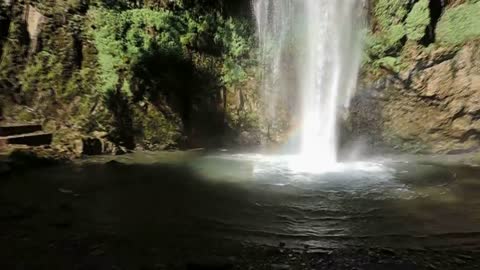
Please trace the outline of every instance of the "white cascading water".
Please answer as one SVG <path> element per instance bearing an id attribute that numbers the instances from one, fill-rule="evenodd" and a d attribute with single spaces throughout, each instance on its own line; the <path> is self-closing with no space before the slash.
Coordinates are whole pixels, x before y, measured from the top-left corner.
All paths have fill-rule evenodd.
<path id="1" fill-rule="evenodd" d="M 278 108 L 277 104 L 279 99 L 290 91 L 300 91 L 301 103 L 301 139 L 300 154 L 303 166 L 307 165 L 305 161 L 313 162 L 312 167 L 327 167 L 337 163 L 337 119 L 342 111 L 349 106 L 349 102 L 356 86 L 361 54 L 364 5 L 363 0 L 253 0 L 254 10 L 257 22 L 261 60 L 264 68 L 263 79 L 263 97 L 268 110 L 267 117 L 274 119 Z M 294 80 L 286 81 L 291 77 L 294 71 Z"/>

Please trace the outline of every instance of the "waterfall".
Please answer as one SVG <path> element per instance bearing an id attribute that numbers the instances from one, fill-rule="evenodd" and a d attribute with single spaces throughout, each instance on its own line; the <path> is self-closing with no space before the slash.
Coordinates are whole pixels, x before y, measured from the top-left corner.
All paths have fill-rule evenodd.
<path id="1" fill-rule="evenodd" d="M 328 165 L 337 162 L 337 120 L 341 112 L 349 106 L 350 99 L 355 89 L 361 57 L 364 3 L 362 0 L 252 0 L 256 19 L 262 67 L 262 93 L 267 112 L 265 116 L 273 122 L 280 107 L 278 101 L 293 91 L 299 94 L 301 125 L 300 130 L 301 136 L 300 155 L 306 159 L 314 160 L 318 164 Z"/>

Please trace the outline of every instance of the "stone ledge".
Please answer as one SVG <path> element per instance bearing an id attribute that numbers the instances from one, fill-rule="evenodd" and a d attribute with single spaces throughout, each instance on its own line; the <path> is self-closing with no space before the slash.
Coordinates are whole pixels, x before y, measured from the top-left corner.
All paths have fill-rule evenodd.
<path id="1" fill-rule="evenodd" d="M 50 133 L 33 133 L 31 134 L 17 135 L 4 137 L 0 137 L 0 149 L 3 145 L 4 148 L 7 144 L 19 145 L 38 146 L 51 144 L 53 135 Z"/>
<path id="2" fill-rule="evenodd" d="M 42 127 L 41 125 L 33 124 L 16 124 L 12 125 L 0 125 L 0 137 L 3 137 L 17 135 L 36 132 L 42 131 Z"/>

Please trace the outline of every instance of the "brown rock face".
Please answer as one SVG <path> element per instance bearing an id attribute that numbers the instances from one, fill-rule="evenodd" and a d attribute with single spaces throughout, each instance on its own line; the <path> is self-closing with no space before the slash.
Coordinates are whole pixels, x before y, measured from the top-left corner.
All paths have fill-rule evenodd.
<path id="1" fill-rule="evenodd" d="M 480 149 L 480 40 L 466 45 L 456 53 L 450 53 L 438 51 L 421 58 L 410 71 L 400 76 L 384 79 L 389 82 L 380 87 L 368 87 L 366 91 L 376 91 L 382 94 L 375 104 L 378 106 L 376 119 L 382 123 L 377 125 L 376 133 L 387 146 L 404 150 L 431 153 L 445 153 Z M 351 123 L 363 123 L 366 117 L 364 113 L 357 113 L 366 110 L 355 106 L 354 101 L 352 110 Z"/>
<path id="2" fill-rule="evenodd" d="M 29 5 L 27 9 L 26 10 L 26 16 L 27 28 L 29 35 L 31 43 L 31 52 L 36 52 L 38 48 L 38 37 L 42 29 L 43 24 L 46 22 L 46 17 L 42 14 L 34 7 L 30 5 Z"/>

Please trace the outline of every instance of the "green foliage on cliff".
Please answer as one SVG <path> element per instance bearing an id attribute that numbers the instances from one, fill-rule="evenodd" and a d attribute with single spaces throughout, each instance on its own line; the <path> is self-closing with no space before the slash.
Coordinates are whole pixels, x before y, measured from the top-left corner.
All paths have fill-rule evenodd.
<path id="1" fill-rule="evenodd" d="M 375 62 L 376 67 L 381 67 L 395 72 L 399 72 L 400 70 L 400 62 L 399 58 L 387 56 L 380 59 Z"/>
<path id="2" fill-rule="evenodd" d="M 136 103 L 146 101 L 160 109 L 172 106 L 180 107 L 175 112 L 167 113 L 166 121 L 173 121 L 175 128 L 168 128 L 164 130 L 177 130 L 183 125 L 187 129 L 191 128 L 190 117 L 185 111 L 192 101 L 198 99 L 217 99 L 224 88 L 234 91 L 248 78 L 247 71 L 252 65 L 253 33 L 249 23 L 238 18 L 228 18 L 217 12 L 203 12 L 198 9 L 182 9 L 177 5 L 177 9 L 171 10 L 162 9 L 154 10 L 144 8 L 140 9 L 116 10 L 101 8 L 93 10 L 89 14 L 93 21 L 95 42 L 98 53 L 98 59 L 101 69 L 101 78 L 100 93 L 115 92 L 125 96 L 130 108 L 135 111 Z M 139 125 L 145 129 L 154 126 L 146 123 L 147 115 Z M 142 137 L 153 139 L 148 133 L 153 134 L 159 130 L 144 131 Z M 152 112 L 152 117 L 158 120 L 158 116 L 150 109 L 145 112 Z M 187 121 L 182 124 L 179 117 Z M 162 96 L 170 97 L 164 100 Z"/>
<path id="3" fill-rule="evenodd" d="M 62 91 L 65 85 L 64 81 L 65 77 L 63 76 L 64 68 L 56 55 L 47 51 L 41 51 L 33 57 L 33 60 L 28 64 L 23 73 L 19 75 L 20 82 L 22 86 L 23 93 L 25 98 L 30 101 L 37 92 L 47 92 L 53 91 L 54 97 L 57 92 Z"/>
<path id="4" fill-rule="evenodd" d="M 8 116 L 18 120 L 39 121 L 50 119 L 56 122 L 48 127 L 74 130 L 86 135 L 94 131 L 107 131 L 111 140 L 129 147 L 137 144 L 150 147 L 171 145 L 194 132 L 198 134 L 204 129 L 212 133 L 213 126 L 226 125 L 233 117 L 225 114 L 235 113 L 222 105 L 231 103 L 221 101 L 227 97 L 225 89 L 235 93 L 251 75 L 253 64 L 253 33 L 250 22 L 240 17 L 230 17 L 223 10 L 228 6 L 223 1 L 161 0 L 131 1 L 95 0 L 91 1 L 75 0 L 44 1 L 40 0 L 30 2 L 46 19 L 41 26 L 37 49 L 31 46 L 24 17 L 26 5 L 23 1 L 15 2 L 12 10 L 17 11 L 8 19 L 9 29 L 5 38 L 0 40 L 2 58 L 0 64 L 0 87 L 10 92 L 0 91 L 0 99 L 17 103 L 16 107 L 9 105 Z M 28 117 L 19 117 L 19 111 L 30 111 Z M 194 117 L 202 117 L 210 120 L 202 123 Z M 2 8 L 0 17 L 5 13 Z"/>
<path id="5" fill-rule="evenodd" d="M 231 18 L 228 19 L 221 22 L 215 34 L 215 42 L 222 47 L 224 63 L 222 70 L 222 80 L 227 86 L 231 87 L 247 79 L 247 75 L 246 68 L 251 65 L 252 58 L 251 54 L 254 43 L 251 33 L 254 33 L 247 22 L 237 21 Z"/>
<path id="6" fill-rule="evenodd" d="M 408 13 L 407 7 L 408 5 L 408 1 L 402 0 L 375 0 L 374 3 L 374 16 L 376 21 L 379 25 L 382 31 L 389 31 L 390 27 L 395 25 L 402 24 L 405 17 Z"/>
<path id="7" fill-rule="evenodd" d="M 455 46 L 460 45 L 469 40 L 480 37 L 480 1 L 475 1 L 463 4 L 457 7 L 447 10 L 438 23 L 436 34 L 437 32 L 438 41 L 442 44 Z"/>
<path id="8" fill-rule="evenodd" d="M 420 41 L 425 35 L 427 26 L 430 24 L 430 19 L 429 0 L 420 0 L 414 5 L 407 18 L 405 22 L 405 26 L 408 39 L 414 41 Z"/>
<path id="9" fill-rule="evenodd" d="M 447 2 L 433 4 L 428 0 L 403 1 L 395 0 L 373 0 L 372 25 L 366 39 L 366 56 L 364 60 L 365 69 L 374 74 L 381 74 L 380 67 L 397 72 L 414 64 L 416 55 L 428 55 L 438 47 L 454 47 L 476 38 L 480 38 L 480 1 L 476 0 L 463 1 L 460 5 Z"/>
<path id="10" fill-rule="evenodd" d="M 405 30 L 403 25 L 392 25 L 388 32 L 376 33 L 377 34 L 369 33 L 366 42 L 368 55 L 375 58 L 382 57 L 389 54 L 394 53 L 400 49 L 402 45 L 401 42 L 405 34 Z"/>
<path id="11" fill-rule="evenodd" d="M 368 63 L 389 55 L 396 54 L 401 48 L 403 39 L 407 33 L 406 32 L 404 24 L 404 20 L 408 13 L 407 2 L 400 0 L 377 0 L 374 2 L 373 15 L 375 28 L 367 35 L 366 44 L 367 63 Z"/>
<path id="12" fill-rule="evenodd" d="M 377 0 L 373 2 L 373 27 L 367 37 L 366 42 L 367 63 L 373 63 L 373 66 L 383 66 L 383 63 L 375 63 L 375 61 L 385 58 L 390 59 L 398 56 L 407 40 L 418 42 L 425 36 L 427 26 L 430 24 L 429 0 L 419 0 L 412 7 L 408 1 L 394 0 Z"/>
<path id="13" fill-rule="evenodd" d="M 364 63 L 373 67 L 383 66 L 382 63 L 374 63 L 386 57 L 391 57 L 398 58 L 403 55 L 401 61 L 409 61 L 404 56 L 410 54 L 403 51 L 408 50 L 416 46 L 404 46 L 407 44 L 418 44 L 417 50 L 422 50 L 426 53 L 428 53 L 427 45 L 434 43 L 434 46 L 455 46 L 460 45 L 469 40 L 480 37 L 480 1 L 476 0 L 469 0 L 460 5 L 443 4 L 437 8 L 445 8 L 445 10 L 440 10 L 432 11 L 431 1 L 427 0 L 404 1 L 396 0 L 374 0 L 372 12 L 372 26 L 366 40 L 366 52 L 367 56 Z M 433 16 L 430 12 L 437 12 L 440 17 L 438 24 Z M 408 66 L 406 63 L 399 66 Z"/>
<path id="14" fill-rule="evenodd" d="M 161 148 L 171 145 L 174 145 L 180 137 L 181 132 L 177 123 L 168 118 L 153 106 L 146 104 L 143 106 L 136 106 L 133 110 L 133 118 L 137 120 L 133 122 L 133 127 L 137 132 L 137 137 L 135 141 L 147 143 L 146 147 L 150 149 Z"/>
<path id="15" fill-rule="evenodd" d="M 25 28 L 25 23 L 19 19 L 15 19 L 10 23 L 8 36 L 2 47 L 2 54 L 0 64 L 0 87 L 8 91 L 13 91 L 19 89 L 19 84 L 17 76 L 19 69 L 21 69 L 25 66 L 28 47 L 25 42 L 28 38 Z"/>
<path id="16" fill-rule="evenodd" d="M 127 78 L 121 89 L 128 96 L 132 96 L 128 78 L 132 76 L 131 72 L 132 66 L 139 59 L 143 56 L 155 50 L 164 55 L 172 55 L 180 58 L 184 57 L 182 43 L 180 42 L 186 36 L 181 36 L 181 33 L 185 33 L 187 27 L 185 23 L 168 11 L 155 11 L 147 9 L 139 9 L 123 11 L 119 12 L 110 10 L 100 9 L 91 12 L 95 27 L 94 35 L 96 47 L 98 51 L 98 59 L 101 69 L 101 92 L 112 91 L 116 89 L 119 79 L 119 71 Z"/>
<path id="17" fill-rule="evenodd" d="M 243 60 L 252 49 L 251 31 L 246 23 L 230 18 L 226 19 L 218 14 L 199 15 L 191 11 L 174 12 L 167 10 L 134 9 L 123 11 L 118 11 L 102 9 L 98 9 L 90 13 L 94 20 L 96 29 L 94 33 L 96 46 L 99 52 L 98 58 L 102 71 L 102 91 L 106 92 L 115 88 L 119 78 L 118 72 L 122 71 L 124 76 L 130 77 L 132 68 L 139 60 L 155 52 L 155 55 L 172 59 L 175 58 L 179 61 L 188 61 L 192 54 L 204 50 L 217 51 L 224 57 L 224 62 L 221 75 L 224 83 L 229 85 L 246 79 Z M 132 95 L 131 85 L 125 83 L 122 88 L 125 94 Z"/>

